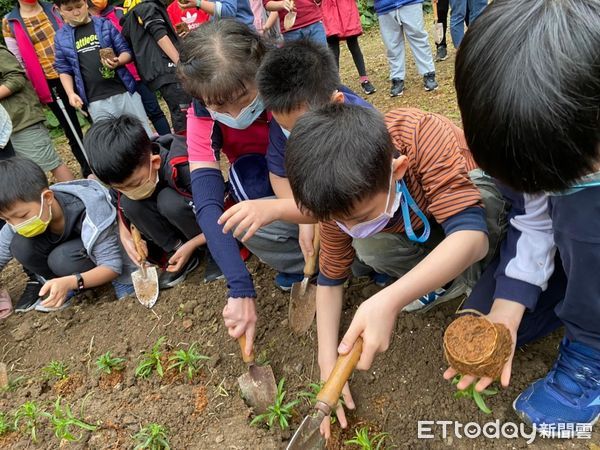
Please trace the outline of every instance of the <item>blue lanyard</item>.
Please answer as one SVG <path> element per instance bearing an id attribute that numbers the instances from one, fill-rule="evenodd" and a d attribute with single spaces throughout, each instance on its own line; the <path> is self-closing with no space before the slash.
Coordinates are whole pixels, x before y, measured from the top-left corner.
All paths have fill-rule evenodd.
<path id="1" fill-rule="evenodd" d="M 400 199 L 403 219 L 407 236 L 412 241 L 420 243 L 426 242 L 430 235 L 430 224 L 425 214 L 421 211 L 409 192 L 403 178 L 400 182 L 400 189 L 402 193 L 401 200 Z M 409 207 L 413 210 L 419 219 L 423 222 L 424 226 L 423 232 L 420 236 L 416 236 L 411 224 Z"/>

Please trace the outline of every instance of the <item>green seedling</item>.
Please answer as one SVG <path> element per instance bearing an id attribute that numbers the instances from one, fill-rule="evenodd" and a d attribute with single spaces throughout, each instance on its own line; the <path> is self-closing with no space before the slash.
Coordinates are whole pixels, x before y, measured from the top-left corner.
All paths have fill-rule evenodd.
<path id="1" fill-rule="evenodd" d="M 99 427 L 87 423 L 82 420 L 75 417 L 72 412 L 68 404 L 61 406 L 61 398 L 58 397 L 54 405 L 54 409 L 52 414 L 48 413 L 42 413 L 51 420 L 55 435 L 61 443 L 63 440 L 72 442 L 79 441 L 83 435 L 81 433 L 77 438 L 74 434 L 73 428 L 77 428 L 80 430 L 94 431 Z"/>
<path id="2" fill-rule="evenodd" d="M 34 401 L 28 401 L 17 408 L 15 415 L 14 428 L 17 430 L 24 428 L 25 433 L 30 435 L 33 443 L 37 443 L 37 429 L 39 420 L 43 413 Z"/>
<path id="3" fill-rule="evenodd" d="M 156 423 L 150 423 L 144 427 L 133 437 L 137 444 L 133 450 L 141 450 L 145 449 L 152 450 L 170 450 L 170 447 L 166 428 Z"/>
<path id="4" fill-rule="evenodd" d="M 475 391 L 475 383 L 470 385 L 470 386 L 463 390 L 459 390 L 454 393 L 454 398 L 471 398 L 476 404 L 481 411 L 486 414 L 491 414 L 492 412 L 490 408 L 486 404 L 484 398 L 488 396 L 492 396 L 498 393 L 498 389 L 486 389 L 481 392 Z M 463 376 L 457 375 L 452 379 L 452 385 L 457 385 Z"/>
<path id="5" fill-rule="evenodd" d="M 298 394 L 299 397 L 304 399 L 308 401 L 309 405 L 311 406 L 315 405 L 317 400 L 317 396 L 323 387 L 324 385 L 324 381 L 317 383 L 310 383 L 308 386 L 308 390 L 302 391 Z M 335 424 L 337 420 L 336 415 L 332 414 L 330 417 L 331 424 Z M 339 404 L 345 405 L 342 395 L 339 399 Z"/>
<path id="6" fill-rule="evenodd" d="M 150 351 L 143 354 L 143 358 L 136 368 L 135 372 L 135 376 L 141 378 L 148 378 L 155 369 L 159 377 L 163 377 L 164 373 L 163 367 L 161 361 L 162 353 L 161 349 L 166 339 L 164 336 L 159 338 Z"/>
<path id="7" fill-rule="evenodd" d="M 0 387 L 0 392 L 13 392 L 25 381 L 25 377 L 24 376 L 20 376 L 13 379 L 9 379 L 7 385 L 1 388 Z"/>
<path id="8" fill-rule="evenodd" d="M 191 381 L 199 369 L 199 361 L 211 359 L 209 357 L 201 354 L 196 349 L 196 343 L 194 343 L 186 350 L 180 349 L 175 352 L 176 353 L 169 358 L 169 362 L 173 362 L 172 363 L 167 370 L 178 369 L 179 373 L 185 370 L 189 381 Z"/>
<path id="9" fill-rule="evenodd" d="M 385 432 L 379 433 L 372 437 L 369 436 L 369 431 L 368 427 L 362 427 L 362 428 L 355 430 L 355 435 L 353 439 L 345 441 L 345 445 L 351 445 L 359 447 L 362 450 L 379 450 L 384 448 L 384 442 L 389 435 L 390 434 Z"/>
<path id="10" fill-rule="evenodd" d="M 9 419 L 7 414 L 4 413 L 0 413 L 0 436 L 2 436 L 10 432 L 14 429 L 13 425 Z"/>
<path id="11" fill-rule="evenodd" d="M 282 431 L 286 430 L 289 426 L 289 420 L 292 416 L 294 408 L 301 401 L 297 399 L 284 404 L 284 400 L 286 395 L 286 391 L 284 391 L 284 386 L 285 380 L 283 377 L 279 382 L 277 388 L 277 395 L 274 404 L 267 407 L 267 412 L 257 416 L 251 421 L 250 425 L 256 425 L 262 423 L 266 424 L 270 430 L 276 422 Z"/>
<path id="12" fill-rule="evenodd" d="M 42 371 L 45 375 L 48 380 L 54 379 L 63 380 L 69 377 L 69 367 L 63 362 L 55 360 L 52 360 L 48 365 L 42 368 Z"/>
<path id="13" fill-rule="evenodd" d="M 108 67 L 104 65 L 103 64 L 100 68 L 100 72 L 103 79 L 111 79 L 115 77 L 115 70 Z"/>
<path id="14" fill-rule="evenodd" d="M 111 353 L 112 352 L 108 351 L 97 358 L 96 363 L 98 370 L 106 374 L 110 374 L 114 371 L 122 371 L 124 368 L 125 359 L 117 357 L 112 357 Z"/>

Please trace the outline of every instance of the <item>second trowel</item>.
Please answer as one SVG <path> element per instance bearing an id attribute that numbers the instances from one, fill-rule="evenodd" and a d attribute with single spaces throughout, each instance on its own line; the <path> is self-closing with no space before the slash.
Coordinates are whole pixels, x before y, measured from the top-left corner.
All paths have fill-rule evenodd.
<path id="1" fill-rule="evenodd" d="M 137 252 L 140 257 L 140 269 L 132 273 L 131 276 L 136 296 L 139 302 L 148 308 L 152 308 L 157 301 L 159 290 L 159 285 L 157 269 L 155 266 L 151 266 L 147 264 L 147 259 L 148 255 L 145 247 L 142 242 L 142 238 L 138 229 L 133 225 L 131 225 L 131 234 Z"/>

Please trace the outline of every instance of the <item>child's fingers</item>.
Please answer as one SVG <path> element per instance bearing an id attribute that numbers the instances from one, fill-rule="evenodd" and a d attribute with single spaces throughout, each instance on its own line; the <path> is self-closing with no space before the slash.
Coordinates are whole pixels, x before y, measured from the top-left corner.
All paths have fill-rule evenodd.
<path id="1" fill-rule="evenodd" d="M 457 389 L 462 390 L 463 390 L 469 387 L 476 379 L 477 378 L 471 375 L 464 375 L 461 379 L 457 385 Z"/>
<path id="2" fill-rule="evenodd" d="M 259 223 L 254 222 L 246 231 L 242 240 L 243 244 L 244 243 L 253 236 L 260 227 Z"/>
<path id="3" fill-rule="evenodd" d="M 342 393 L 345 405 L 347 408 L 352 410 L 355 409 L 355 403 L 354 403 L 348 383 L 347 382 L 344 386 Z"/>
<path id="4" fill-rule="evenodd" d="M 502 372 L 501 377 L 501 385 L 505 388 L 509 386 L 511 376 L 512 366 L 512 356 L 505 365 Z"/>
<path id="5" fill-rule="evenodd" d="M 336 415 L 339 421 L 341 428 L 347 428 L 348 423 L 345 414 L 344 407 L 340 404 L 336 409 Z"/>
<path id="6" fill-rule="evenodd" d="M 327 440 L 329 439 L 330 435 L 330 417 L 329 415 L 325 417 L 321 423 L 320 428 L 321 435 Z"/>
<path id="7" fill-rule="evenodd" d="M 245 352 L 246 355 L 250 355 L 252 353 L 255 330 L 256 329 L 252 326 L 248 326 L 245 333 L 246 337 L 246 341 Z"/>
<path id="8" fill-rule="evenodd" d="M 375 357 L 377 350 L 376 348 L 368 344 L 363 344 L 363 350 L 360 358 L 358 363 L 356 367 L 357 370 L 368 370 L 371 366 Z"/>
<path id="9" fill-rule="evenodd" d="M 482 377 L 477 383 L 475 387 L 475 391 L 481 392 L 489 386 L 493 381 L 493 379 L 488 377 Z"/>
<path id="10" fill-rule="evenodd" d="M 363 327 L 358 325 L 355 320 L 353 320 L 341 341 L 338 347 L 338 353 L 344 355 L 348 353 L 353 347 L 356 341 L 363 331 Z"/>
<path id="11" fill-rule="evenodd" d="M 237 204 L 224 211 L 224 212 L 219 218 L 217 222 L 217 223 L 221 225 L 227 222 L 239 209 L 239 204 Z"/>
<path id="12" fill-rule="evenodd" d="M 450 367 L 444 372 L 443 377 L 445 380 L 449 380 L 453 378 L 458 373 L 454 368 Z"/>
<path id="13" fill-rule="evenodd" d="M 52 285 L 50 282 L 46 282 L 42 287 L 39 292 L 38 295 L 40 297 L 44 297 L 51 289 Z"/>

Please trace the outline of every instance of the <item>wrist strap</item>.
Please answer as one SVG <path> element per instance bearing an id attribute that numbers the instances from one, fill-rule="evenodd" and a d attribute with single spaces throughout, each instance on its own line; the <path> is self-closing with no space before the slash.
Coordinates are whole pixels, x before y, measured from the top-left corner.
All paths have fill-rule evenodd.
<path id="1" fill-rule="evenodd" d="M 82 276 L 81 273 L 74 273 L 76 274 L 72 274 L 76 277 L 77 283 L 77 289 L 78 291 L 82 291 L 85 287 L 84 285 L 84 281 Z"/>

